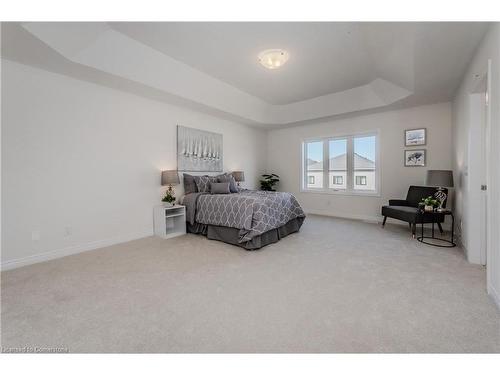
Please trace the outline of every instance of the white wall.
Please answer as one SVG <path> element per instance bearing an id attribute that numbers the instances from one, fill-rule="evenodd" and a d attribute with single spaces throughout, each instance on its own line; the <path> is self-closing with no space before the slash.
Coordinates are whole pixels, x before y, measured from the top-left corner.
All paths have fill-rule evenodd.
<path id="1" fill-rule="evenodd" d="M 367 115 L 284 129 L 273 130 L 268 133 L 268 172 L 275 173 L 281 177 L 280 190 L 290 191 L 296 196 L 307 212 L 370 220 L 379 220 L 381 207 L 391 198 L 405 198 L 409 185 L 424 185 L 427 169 L 451 169 L 451 110 L 450 103 L 439 104 Z M 380 196 L 355 196 L 305 192 L 300 192 L 301 173 L 301 143 L 303 139 L 324 136 L 347 135 L 379 129 L 380 149 L 381 187 Z M 413 149 L 423 148 L 427 149 L 427 167 L 404 167 L 404 129 L 427 127 L 427 145 L 422 147 L 413 147 Z"/>
<path id="2" fill-rule="evenodd" d="M 159 203 L 164 190 L 159 184 L 161 169 L 176 169 L 176 124 L 183 125 L 222 133 L 224 138 L 224 170 L 245 170 L 246 186 L 255 187 L 266 163 L 266 144 L 264 131 L 96 85 L 8 61 L 2 59 L 2 230 L 2 267 L 11 267 L 153 234 L 153 206 Z M 39 232 L 39 240 L 32 240 L 33 231 L 35 238 Z"/>
<path id="3" fill-rule="evenodd" d="M 469 162 L 478 155 L 472 155 L 469 149 L 471 138 L 479 129 L 479 124 L 471 119 L 471 99 L 470 94 L 474 91 L 476 83 L 474 76 L 485 72 L 489 58 L 492 63 L 490 101 L 491 124 L 490 135 L 490 159 L 491 171 L 488 189 L 491 196 L 489 203 L 491 228 L 488 249 L 488 290 L 494 297 L 500 307 L 500 238 L 498 229 L 500 225 L 500 201 L 499 197 L 500 185 L 500 172 L 498 167 L 500 160 L 498 142 L 500 138 L 500 25 L 497 23 L 492 25 L 477 51 L 470 65 L 453 102 L 453 155 L 454 177 L 458 182 L 456 191 L 457 205 L 457 215 L 463 223 L 464 242 L 467 249 L 468 260 L 479 263 L 479 250 L 477 242 L 472 240 L 470 233 L 478 231 L 471 207 L 479 204 L 477 191 L 480 187 L 481 181 L 469 184 L 472 171 L 469 167 Z"/>

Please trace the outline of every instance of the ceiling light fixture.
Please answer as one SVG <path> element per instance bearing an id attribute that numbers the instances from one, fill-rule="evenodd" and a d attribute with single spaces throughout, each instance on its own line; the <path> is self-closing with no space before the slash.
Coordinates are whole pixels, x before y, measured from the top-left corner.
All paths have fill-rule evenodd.
<path id="1" fill-rule="evenodd" d="M 287 62 L 289 58 L 289 54 L 287 51 L 280 49 L 271 49 L 260 52 L 258 56 L 258 59 L 261 65 L 262 65 L 268 69 L 277 69 L 283 66 Z"/>

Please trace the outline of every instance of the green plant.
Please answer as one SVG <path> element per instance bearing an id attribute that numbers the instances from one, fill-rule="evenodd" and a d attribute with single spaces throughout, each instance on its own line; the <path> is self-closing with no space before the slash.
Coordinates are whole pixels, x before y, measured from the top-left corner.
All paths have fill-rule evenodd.
<path id="1" fill-rule="evenodd" d="M 173 187 L 170 185 L 167 189 L 166 193 L 163 199 L 162 198 L 162 202 L 172 203 L 175 202 L 176 199 L 174 193 Z"/>
<path id="2" fill-rule="evenodd" d="M 266 191 L 275 191 L 274 186 L 279 183 L 279 176 L 275 174 L 263 174 L 262 177 L 264 178 L 260 180 L 261 188 L 261 190 Z"/>
<path id="3" fill-rule="evenodd" d="M 428 196 L 427 198 L 423 198 L 422 201 L 423 204 L 427 206 L 432 206 L 435 208 L 439 207 L 440 202 L 437 199 L 432 196 Z"/>

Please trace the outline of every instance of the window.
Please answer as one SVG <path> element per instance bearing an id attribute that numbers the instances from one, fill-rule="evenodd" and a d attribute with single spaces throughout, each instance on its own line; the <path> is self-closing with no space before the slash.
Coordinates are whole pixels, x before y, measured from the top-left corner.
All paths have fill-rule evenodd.
<path id="1" fill-rule="evenodd" d="M 369 136 L 361 136 L 353 138 L 354 168 L 355 183 L 354 190 L 376 190 L 375 181 L 375 164 L 376 136 L 371 135 Z"/>
<path id="2" fill-rule="evenodd" d="M 346 189 L 346 185 L 344 184 L 347 168 L 347 139 L 343 138 L 338 139 L 330 139 L 326 141 L 328 145 L 328 153 L 329 157 L 328 166 L 328 172 L 330 177 L 331 184 L 328 188 L 342 189 L 340 190 Z"/>
<path id="3" fill-rule="evenodd" d="M 367 181 L 366 176 L 361 176 L 357 175 L 356 178 L 356 185 L 367 185 Z"/>
<path id="4" fill-rule="evenodd" d="M 333 176 L 332 180 L 332 184 L 335 185 L 343 185 L 343 176 Z"/>
<path id="5" fill-rule="evenodd" d="M 310 189 L 321 188 L 323 185 L 323 144 L 322 140 L 317 142 L 309 142 L 307 145 L 306 156 L 305 161 L 306 165 L 307 183 L 306 188 Z"/>
<path id="6" fill-rule="evenodd" d="M 378 172 L 378 136 L 375 132 L 370 134 L 323 138 L 303 142 L 303 168 L 302 187 L 304 191 L 319 191 L 335 193 L 352 193 L 356 194 L 377 193 L 379 189 Z"/>

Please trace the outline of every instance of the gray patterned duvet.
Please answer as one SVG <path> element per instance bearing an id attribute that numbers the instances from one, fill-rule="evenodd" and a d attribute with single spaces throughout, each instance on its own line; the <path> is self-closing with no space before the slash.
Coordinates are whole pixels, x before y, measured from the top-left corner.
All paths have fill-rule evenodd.
<path id="1" fill-rule="evenodd" d="M 228 194 L 193 193 L 185 196 L 183 202 L 186 207 L 187 220 L 192 226 L 196 223 L 235 228 L 239 229 L 239 235 L 238 242 L 242 243 L 271 230 L 283 226 L 291 220 L 297 218 L 304 218 L 305 214 L 296 199 L 292 194 L 284 192 L 276 192 L 245 190 L 238 193 Z"/>

